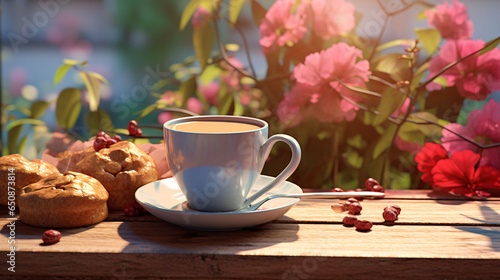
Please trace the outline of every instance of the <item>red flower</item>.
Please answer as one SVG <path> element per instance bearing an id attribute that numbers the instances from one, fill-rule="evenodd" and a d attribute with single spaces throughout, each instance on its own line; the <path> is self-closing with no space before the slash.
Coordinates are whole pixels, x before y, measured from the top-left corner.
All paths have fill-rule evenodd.
<path id="1" fill-rule="evenodd" d="M 433 185 L 433 180 L 431 170 L 435 167 L 437 162 L 443 159 L 447 159 L 448 155 L 447 151 L 439 144 L 430 143 L 426 143 L 424 148 L 416 155 L 415 160 L 418 164 L 417 168 L 424 174 L 421 177 L 422 180 Z"/>
<path id="2" fill-rule="evenodd" d="M 491 196 L 491 191 L 500 190 L 500 171 L 491 166 L 481 166 L 476 169 L 475 168 L 480 159 L 480 155 L 468 150 L 453 153 L 450 159 L 441 159 L 432 170 L 433 187 L 440 190 L 448 191 L 452 193 L 470 196 L 474 195 Z"/>

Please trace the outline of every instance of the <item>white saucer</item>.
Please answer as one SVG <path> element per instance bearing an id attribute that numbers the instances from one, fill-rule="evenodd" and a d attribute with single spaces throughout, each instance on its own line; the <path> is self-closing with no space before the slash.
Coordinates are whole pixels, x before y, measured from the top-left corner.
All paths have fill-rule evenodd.
<path id="1" fill-rule="evenodd" d="M 254 226 L 274 220 L 282 216 L 301 200 L 298 198 L 277 198 L 265 203 L 259 210 L 251 211 L 219 212 L 204 212 L 191 209 L 185 206 L 186 198 L 173 178 L 168 178 L 147 184 L 138 189 L 135 194 L 136 200 L 151 214 L 165 221 L 187 228 L 207 230 L 231 230 Z M 256 203 L 273 194 L 298 194 L 302 193 L 302 189 L 298 186 L 290 182 L 285 181 L 277 186 L 257 200 Z M 261 175 L 257 180 L 249 196 L 261 189 L 275 178 Z"/>

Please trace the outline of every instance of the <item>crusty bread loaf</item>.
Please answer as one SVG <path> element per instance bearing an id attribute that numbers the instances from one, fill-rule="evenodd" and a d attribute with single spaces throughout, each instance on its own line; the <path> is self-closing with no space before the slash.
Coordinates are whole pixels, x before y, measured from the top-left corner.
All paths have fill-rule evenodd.
<path id="1" fill-rule="evenodd" d="M 61 174 L 49 176 L 37 182 L 23 188 L 19 199 L 20 219 L 25 223 L 34 226 L 56 228 L 65 228 L 85 226 L 97 223 L 107 218 L 108 214 L 107 201 L 108 197 L 108 193 L 99 181 L 91 177 L 84 174 L 69 171 L 63 175 Z"/>
<path id="2" fill-rule="evenodd" d="M 24 156 L 17 154 L 13 154 L 1 157 L 0 158 L 0 204 L 4 205 L 8 205 L 8 186 L 15 187 L 15 205 L 18 206 L 18 199 L 22 188 L 28 185 L 36 182 L 50 175 L 59 174 L 59 172 L 56 167 L 44 161 L 36 159 L 32 161 L 27 160 Z M 14 179 L 15 184 L 8 184 L 8 182 L 13 182 L 8 178 L 10 177 Z M 10 168 L 13 172 L 9 172 Z"/>
<path id="3" fill-rule="evenodd" d="M 135 191 L 140 187 L 148 183 L 158 180 L 158 172 L 153 159 L 148 154 L 141 150 L 134 144 L 127 141 L 122 141 L 112 145 L 108 148 L 104 148 L 96 152 L 86 153 L 82 159 L 72 167 L 72 171 L 80 172 L 93 177 L 100 181 L 109 193 L 108 205 L 109 209 L 121 209 L 126 204 L 135 202 Z"/>

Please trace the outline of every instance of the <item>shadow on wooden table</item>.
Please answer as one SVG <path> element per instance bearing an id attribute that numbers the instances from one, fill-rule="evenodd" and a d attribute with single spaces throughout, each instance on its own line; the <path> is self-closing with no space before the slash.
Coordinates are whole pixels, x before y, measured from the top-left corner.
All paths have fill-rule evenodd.
<path id="1" fill-rule="evenodd" d="M 82 227 L 74 228 L 61 228 L 63 229 L 55 228 L 48 228 L 36 227 L 28 225 L 24 223 L 20 220 L 13 220 L 1 228 L 0 234 L 1 234 L 8 238 L 12 234 L 10 234 L 12 230 L 15 230 L 15 239 L 39 239 L 42 244 L 41 238 L 44 232 L 49 229 L 56 229 L 61 232 L 63 236 L 67 236 L 75 234 L 92 229 L 95 225 L 86 226 Z"/>
<path id="2" fill-rule="evenodd" d="M 272 246 L 277 244 L 276 240 L 280 240 L 280 243 L 290 243 L 298 240 L 297 233 L 300 225 L 294 224 L 267 223 L 259 226 L 239 230 L 227 231 L 203 231 L 184 228 L 165 222 L 138 222 L 136 223 L 124 223 L 119 226 L 118 233 L 122 238 L 130 243 L 128 246 L 123 249 L 123 253 L 140 252 L 147 251 L 157 253 L 207 253 L 212 254 L 215 252 L 222 254 L 235 254 L 239 252 Z"/>
<path id="3" fill-rule="evenodd" d="M 485 236 L 490 239 L 490 247 L 496 252 L 500 252 L 500 228 L 490 227 L 488 229 L 479 227 L 463 226 L 455 226 L 455 228 L 464 231 Z M 465 215 L 468 218 L 475 221 L 487 223 L 500 223 L 500 214 L 490 207 L 484 205 L 480 205 L 479 207 L 483 216 L 484 220 L 479 219 Z"/>

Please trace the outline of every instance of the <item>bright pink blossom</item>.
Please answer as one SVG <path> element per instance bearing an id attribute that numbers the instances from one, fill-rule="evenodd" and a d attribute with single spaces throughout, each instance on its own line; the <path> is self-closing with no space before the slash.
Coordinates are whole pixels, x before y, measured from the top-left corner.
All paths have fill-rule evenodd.
<path id="1" fill-rule="evenodd" d="M 483 100 L 495 90 L 500 90 L 500 49 L 496 48 L 480 56 L 476 55 L 470 57 L 444 72 L 441 76 L 445 78 L 448 86 L 457 86 L 458 91 L 462 97 L 474 100 Z M 482 48 L 485 43 L 480 40 L 458 40 L 460 41 L 450 40 L 444 44 L 438 56 L 432 58 L 429 68 L 430 72 L 428 77 L 433 77 L 447 65 L 472 53 Z M 442 87 L 435 83 L 430 83 L 427 87 L 428 90 L 437 90 Z"/>
<path id="2" fill-rule="evenodd" d="M 466 126 L 454 123 L 449 124 L 444 127 L 462 136 L 478 142 L 480 144 L 484 145 L 496 143 L 500 143 L 500 104 L 492 99 L 488 103 L 483 106 L 482 110 L 474 110 L 469 114 Z M 480 151 L 478 147 L 464 140 L 453 133 L 445 129 L 443 132 L 442 145 L 448 152 L 453 153 L 458 151 L 469 150 L 480 153 Z M 500 170 L 500 147 L 496 147 L 483 150 L 483 157 L 480 163 L 482 165 L 491 165 Z"/>
<path id="3" fill-rule="evenodd" d="M 314 32 L 324 39 L 328 39 L 350 31 L 354 28 L 355 24 L 355 16 L 354 18 L 355 8 L 353 4 L 342 0 L 311 0 L 310 5 L 312 12 Z"/>
<path id="4" fill-rule="evenodd" d="M 358 108 L 354 105 L 342 98 L 342 96 L 354 102 L 362 100 L 361 96 L 348 89 L 341 83 L 353 86 L 365 86 L 364 82 L 368 81 L 369 69 L 369 64 L 367 60 L 361 60 L 362 56 L 361 50 L 343 43 L 337 43 L 331 47 L 318 53 L 314 53 L 307 56 L 304 63 L 295 66 L 293 75 L 297 83 L 287 95 L 281 108 L 291 108 L 304 107 L 304 113 L 312 116 L 322 122 L 334 122 L 351 121 L 355 118 Z"/>
<path id="5" fill-rule="evenodd" d="M 158 123 L 162 125 L 166 122 L 172 119 L 173 119 L 173 113 L 171 112 L 162 112 L 158 115 L 157 119 Z"/>
<path id="6" fill-rule="evenodd" d="M 305 24 L 305 4 L 299 4 L 295 12 L 292 15 L 292 9 L 296 1 L 294 0 L 277 0 L 270 8 L 261 22 L 259 28 L 261 37 L 260 44 L 263 48 L 263 53 L 266 54 L 272 49 L 278 46 L 281 47 L 291 43 L 296 43 L 303 38 L 307 28 Z"/>
<path id="7" fill-rule="evenodd" d="M 473 29 L 473 23 L 469 19 L 467 9 L 465 5 L 457 0 L 454 0 L 450 6 L 447 1 L 440 5 L 436 5 L 436 10 L 427 10 L 425 13 L 428 18 L 428 24 L 435 27 L 440 33 L 443 38 L 448 39 L 460 40 L 463 39 L 469 39 L 472 37 Z"/>
<path id="8" fill-rule="evenodd" d="M 207 85 L 199 85 L 198 88 L 210 105 L 218 105 L 218 96 L 220 89 L 220 84 L 216 82 L 211 82 Z"/>
<path id="9" fill-rule="evenodd" d="M 192 18 L 191 23 L 193 26 L 193 28 L 198 28 L 206 23 L 210 21 L 211 14 L 209 10 L 202 6 L 198 6 L 198 7 L 194 13 Z"/>
<path id="10" fill-rule="evenodd" d="M 165 102 L 169 105 L 181 106 L 182 104 L 182 98 L 179 93 L 168 90 L 164 92 L 161 98 L 161 100 Z"/>
<path id="11" fill-rule="evenodd" d="M 192 112 L 197 114 L 201 114 L 203 110 L 203 106 L 202 102 L 198 99 L 194 97 L 190 97 L 187 101 L 187 109 Z"/>
<path id="12" fill-rule="evenodd" d="M 497 193 L 500 189 L 500 170 L 490 166 L 481 166 L 476 169 L 475 167 L 480 159 L 480 155 L 468 150 L 456 152 L 451 155 L 450 159 L 443 159 L 438 161 L 432 171 L 433 186 L 435 189 L 447 191 L 457 194 L 461 194 L 469 196 L 475 195 L 490 196 L 492 192 Z"/>

